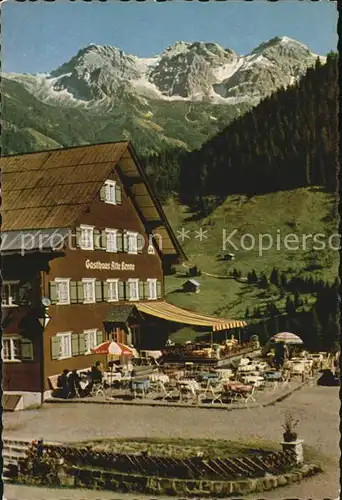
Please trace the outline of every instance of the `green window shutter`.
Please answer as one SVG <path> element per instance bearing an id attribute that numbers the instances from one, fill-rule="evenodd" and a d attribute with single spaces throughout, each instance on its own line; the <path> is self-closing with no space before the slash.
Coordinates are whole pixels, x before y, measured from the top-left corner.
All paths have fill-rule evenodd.
<path id="1" fill-rule="evenodd" d="M 94 249 L 101 249 L 102 247 L 102 238 L 101 231 L 96 229 L 94 229 L 93 233 Z"/>
<path id="2" fill-rule="evenodd" d="M 117 183 L 116 182 L 115 189 L 115 196 L 116 204 L 121 205 L 122 203 L 122 195 L 121 186 Z"/>
<path id="3" fill-rule="evenodd" d="M 77 295 L 78 303 L 83 303 L 84 299 L 83 282 L 79 281 L 77 283 Z"/>
<path id="4" fill-rule="evenodd" d="M 120 231 L 118 231 L 117 234 L 117 251 L 119 252 L 123 252 L 123 233 Z"/>
<path id="5" fill-rule="evenodd" d="M 33 346 L 32 342 L 28 339 L 21 338 L 21 359 L 24 360 L 32 360 L 34 359 L 33 352 Z"/>
<path id="6" fill-rule="evenodd" d="M 128 236 L 126 232 L 124 232 L 123 235 L 123 250 L 124 252 L 128 252 Z"/>
<path id="7" fill-rule="evenodd" d="M 162 297 L 162 287 L 161 282 L 159 279 L 157 282 L 157 297 L 158 299 Z"/>
<path id="8" fill-rule="evenodd" d="M 125 283 L 121 281 L 119 281 L 119 300 L 125 300 Z"/>
<path id="9" fill-rule="evenodd" d="M 97 346 L 101 344 L 103 341 L 103 332 L 99 330 L 96 333 L 96 338 Z"/>
<path id="10" fill-rule="evenodd" d="M 57 286 L 55 282 L 50 282 L 49 285 L 49 293 L 50 299 L 52 304 L 56 304 L 57 302 Z"/>
<path id="11" fill-rule="evenodd" d="M 70 299 L 71 303 L 76 303 L 78 302 L 77 295 L 77 282 L 70 281 Z"/>
<path id="12" fill-rule="evenodd" d="M 75 333 L 71 335 L 71 340 L 72 356 L 77 356 L 80 354 L 79 345 L 79 335 Z"/>
<path id="13" fill-rule="evenodd" d="M 103 301 L 108 301 L 109 287 L 109 286 L 108 282 L 104 282 L 103 285 Z"/>
<path id="14" fill-rule="evenodd" d="M 95 292 L 96 302 L 102 302 L 103 300 L 102 286 L 102 282 L 97 280 L 96 279 L 95 286 Z"/>
<path id="15" fill-rule="evenodd" d="M 145 298 L 144 291 L 144 283 L 143 281 L 139 281 L 139 298 L 141 299 Z"/>
<path id="16" fill-rule="evenodd" d="M 106 199 L 106 187 L 104 184 L 101 188 L 100 193 L 100 199 L 101 201 L 105 201 Z"/>
<path id="17" fill-rule="evenodd" d="M 80 248 L 81 244 L 81 230 L 82 229 L 78 228 L 76 230 L 76 247 L 79 248 Z"/>
<path id="18" fill-rule="evenodd" d="M 81 355 L 85 353 L 86 351 L 86 335 L 85 333 L 81 333 L 78 335 L 79 341 L 79 354 Z"/>
<path id="19" fill-rule="evenodd" d="M 144 289 L 144 298 L 149 298 L 149 285 L 147 281 L 145 281 L 144 283 L 143 281 Z"/>
<path id="20" fill-rule="evenodd" d="M 103 230 L 101 233 L 101 247 L 102 249 L 106 249 L 107 247 L 107 232 Z"/>
<path id="21" fill-rule="evenodd" d="M 51 338 L 51 358 L 54 359 L 59 359 L 60 355 L 60 338 L 56 336 L 55 336 Z"/>
<path id="22" fill-rule="evenodd" d="M 145 239 L 143 235 L 142 234 L 138 234 L 137 239 L 138 254 L 139 253 L 143 253 L 143 251 L 145 244 Z"/>

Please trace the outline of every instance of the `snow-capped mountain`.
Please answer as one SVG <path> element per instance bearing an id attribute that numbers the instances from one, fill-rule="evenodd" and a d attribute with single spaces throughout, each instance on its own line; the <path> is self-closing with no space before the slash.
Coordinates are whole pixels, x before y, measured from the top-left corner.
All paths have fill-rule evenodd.
<path id="1" fill-rule="evenodd" d="M 307 47 L 295 40 L 287 37 L 276 37 L 253 50 L 249 55 L 241 56 L 229 49 L 225 49 L 215 43 L 199 42 L 192 43 L 178 42 L 166 49 L 162 54 L 149 58 L 142 58 L 124 53 L 120 48 L 92 44 L 81 50 L 70 60 L 49 74 L 32 75 L 24 74 L 5 74 L 4 76 L 20 83 L 38 99 L 46 103 L 71 106 L 113 108 L 118 100 L 135 98 L 138 104 L 145 105 L 147 99 L 166 101 L 178 101 L 203 102 L 217 104 L 237 104 L 242 101 L 255 104 L 281 86 L 291 85 L 304 74 L 307 68 L 314 65 L 318 56 L 312 53 Z"/>

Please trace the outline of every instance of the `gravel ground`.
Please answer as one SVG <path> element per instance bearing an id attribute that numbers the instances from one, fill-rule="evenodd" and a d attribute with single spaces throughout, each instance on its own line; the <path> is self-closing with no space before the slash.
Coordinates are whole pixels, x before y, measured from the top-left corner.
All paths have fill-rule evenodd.
<path id="1" fill-rule="evenodd" d="M 306 386 L 283 401 L 267 408 L 247 409 L 232 411 L 213 411 L 205 409 L 116 406 L 108 405 L 57 404 L 45 405 L 42 409 L 4 414 L 3 422 L 4 428 L 3 437 L 30 439 L 42 437 L 46 440 L 67 441 L 102 438 L 161 437 L 186 438 L 216 438 L 236 440 L 260 439 L 279 442 L 282 436 L 281 424 L 286 410 L 290 410 L 296 418 L 300 419 L 298 430 L 299 436 L 305 443 L 321 455 L 320 460 L 325 472 L 296 485 L 289 486 L 256 496 L 250 495 L 247 500 L 295 498 L 318 500 L 325 498 L 334 499 L 338 497 L 339 481 L 339 388 L 335 387 Z M 117 494 L 110 492 L 96 492 L 76 490 L 49 490 L 6 485 L 5 497 L 9 500 L 47 500 L 51 498 L 67 500 L 109 499 L 114 500 L 139 500 L 144 497 Z"/>

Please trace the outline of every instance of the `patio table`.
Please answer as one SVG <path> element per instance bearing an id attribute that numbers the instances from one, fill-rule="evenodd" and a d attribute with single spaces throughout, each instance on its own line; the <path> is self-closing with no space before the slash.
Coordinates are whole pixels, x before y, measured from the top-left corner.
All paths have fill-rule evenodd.
<path id="1" fill-rule="evenodd" d="M 198 376 L 199 381 L 204 382 L 208 381 L 209 380 L 218 380 L 220 375 L 214 372 L 201 372 Z"/>
<path id="2" fill-rule="evenodd" d="M 197 381 L 193 379 L 188 379 L 190 380 L 182 380 L 178 382 L 178 386 L 180 394 L 180 400 L 183 400 L 183 395 L 188 394 L 195 402 L 199 403 L 200 395 L 205 393 L 204 392 L 201 387 Z"/>
<path id="3" fill-rule="evenodd" d="M 150 380 L 148 379 L 135 379 L 137 380 L 132 380 L 132 389 L 134 393 L 135 398 L 137 394 L 139 391 L 144 397 L 148 391 L 150 387 Z"/>
<path id="4" fill-rule="evenodd" d="M 278 371 L 269 371 L 264 373 L 264 378 L 266 382 L 273 385 L 273 390 L 277 390 L 279 386 L 279 382 L 281 381 L 282 377 L 282 373 Z"/>
<path id="5" fill-rule="evenodd" d="M 273 381 L 278 381 L 280 380 L 282 376 L 281 372 L 277 371 L 268 371 L 264 373 L 264 378 L 267 380 Z"/>
<path id="6" fill-rule="evenodd" d="M 225 384 L 225 388 L 228 390 L 231 390 L 239 392 L 247 392 L 253 389 L 251 385 L 247 385 L 243 383 L 239 382 L 229 382 Z"/>
<path id="7" fill-rule="evenodd" d="M 265 380 L 264 377 L 260 376 L 256 376 L 248 375 L 243 377 L 242 376 L 242 381 L 247 384 L 255 384 L 259 382 L 263 382 Z"/>
<path id="8" fill-rule="evenodd" d="M 171 380 L 170 379 L 168 375 L 161 373 L 154 373 L 149 376 L 151 382 L 163 381 L 161 382 L 167 383 Z"/>
<path id="9" fill-rule="evenodd" d="M 216 369 L 216 373 L 222 378 L 231 378 L 229 377 L 233 376 L 233 370 L 229 369 Z"/>
<path id="10" fill-rule="evenodd" d="M 122 374 L 119 372 L 104 372 L 103 377 L 103 381 L 107 382 L 110 385 L 114 382 L 122 379 Z"/>
<path id="11" fill-rule="evenodd" d="M 250 364 L 252 365 L 239 366 L 238 368 L 238 372 L 241 373 L 247 373 L 255 370 L 256 369 L 256 365 L 254 365 Z"/>
<path id="12" fill-rule="evenodd" d="M 121 379 L 118 379 L 119 385 L 120 383 L 120 388 L 125 389 L 127 389 L 128 388 L 130 383 L 132 380 L 132 378 L 127 376 L 122 376 Z"/>

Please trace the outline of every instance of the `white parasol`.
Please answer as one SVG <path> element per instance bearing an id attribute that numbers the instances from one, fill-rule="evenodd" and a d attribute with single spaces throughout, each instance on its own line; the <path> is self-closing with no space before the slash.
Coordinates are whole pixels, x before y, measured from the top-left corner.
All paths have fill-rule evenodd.
<path id="1" fill-rule="evenodd" d="M 303 344 L 302 340 L 299 336 L 289 332 L 282 332 L 273 336 L 271 339 L 272 340 L 276 342 L 280 342 L 288 344 Z"/>

